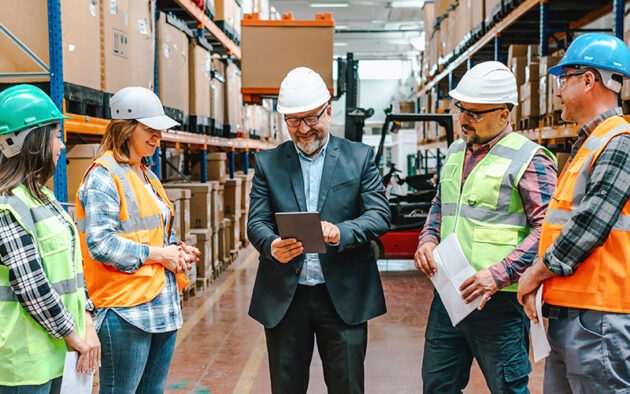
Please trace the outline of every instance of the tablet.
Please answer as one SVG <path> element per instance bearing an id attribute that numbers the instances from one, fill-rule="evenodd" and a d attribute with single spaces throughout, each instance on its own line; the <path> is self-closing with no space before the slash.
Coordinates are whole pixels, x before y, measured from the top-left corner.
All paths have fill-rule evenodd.
<path id="1" fill-rule="evenodd" d="M 274 213 L 280 236 L 284 239 L 290 238 L 294 238 L 303 243 L 304 253 L 326 253 L 326 248 L 324 238 L 322 231 L 319 212 L 284 212 L 280 213 Z"/>

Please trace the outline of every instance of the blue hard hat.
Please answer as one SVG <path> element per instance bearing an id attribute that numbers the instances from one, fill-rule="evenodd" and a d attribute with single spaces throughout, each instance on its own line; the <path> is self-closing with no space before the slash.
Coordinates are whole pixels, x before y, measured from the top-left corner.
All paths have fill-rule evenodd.
<path id="1" fill-rule="evenodd" d="M 627 78 L 630 78 L 630 50 L 626 44 L 621 40 L 614 36 L 602 33 L 589 33 L 577 37 L 571 44 L 567 50 L 561 62 L 547 71 L 554 76 L 559 76 L 562 72 L 563 67 L 572 66 L 584 66 L 611 71 L 622 75 Z"/>

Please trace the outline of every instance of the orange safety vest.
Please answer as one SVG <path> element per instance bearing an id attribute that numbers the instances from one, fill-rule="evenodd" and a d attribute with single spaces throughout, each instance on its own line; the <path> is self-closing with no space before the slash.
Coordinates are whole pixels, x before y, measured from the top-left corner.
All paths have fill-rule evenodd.
<path id="1" fill-rule="evenodd" d="M 549 304 L 568 307 L 620 313 L 630 313 L 630 236 L 630 201 L 627 202 L 604 244 L 593 251 L 571 276 L 556 276 L 544 282 L 543 299 Z M 581 201 L 587 191 L 586 186 L 592 170 L 592 166 L 611 139 L 621 134 L 630 134 L 630 124 L 618 115 L 606 120 L 595 129 L 560 175 L 557 189 L 550 202 L 542 227 L 538 255 L 540 259 L 563 230 L 564 225 L 572 219 L 573 212 L 581 210 Z"/>
<path id="2" fill-rule="evenodd" d="M 79 234 L 83 259 L 85 281 L 91 299 L 97 308 L 128 307 L 142 304 L 150 301 L 157 297 L 164 287 L 166 282 L 164 266 L 156 261 L 146 260 L 138 270 L 131 274 L 120 271 L 111 265 L 100 262 L 92 258 L 87 246 L 85 227 L 85 211 L 77 193 L 76 202 Z M 164 247 L 164 223 L 160 209 L 154 198 L 146 188 L 144 181 L 133 171 L 130 165 L 117 162 L 111 151 L 107 151 L 93 163 L 84 176 L 83 181 L 94 167 L 100 166 L 109 171 L 113 178 L 120 197 L 120 231 L 116 235 L 134 242 L 156 247 Z M 162 185 L 156 175 L 143 166 L 142 169 L 157 193 L 170 208 L 170 216 L 167 234 L 170 234 L 173 218 L 173 208 Z M 182 272 L 176 277 L 180 291 L 188 284 L 190 280 Z"/>

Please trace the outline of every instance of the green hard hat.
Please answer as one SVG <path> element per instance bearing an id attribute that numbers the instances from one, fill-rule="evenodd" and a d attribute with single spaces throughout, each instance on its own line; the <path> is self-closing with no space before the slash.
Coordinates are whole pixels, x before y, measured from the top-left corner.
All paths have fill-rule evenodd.
<path id="1" fill-rule="evenodd" d="M 21 84 L 8 88 L 0 93 L 0 135 L 15 133 L 24 129 L 33 128 L 60 121 L 68 117 L 62 114 L 47 94 L 39 88 L 35 86 L 27 84 Z"/>

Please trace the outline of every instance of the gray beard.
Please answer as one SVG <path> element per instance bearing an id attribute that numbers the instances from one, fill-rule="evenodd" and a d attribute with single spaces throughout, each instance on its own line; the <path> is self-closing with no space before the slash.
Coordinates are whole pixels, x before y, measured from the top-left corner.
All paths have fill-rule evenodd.
<path id="1" fill-rule="evenodd" d="M 305 144 L 304 143 L 296 142 L 297 147 L 302 151 L 305 155 L 310 156 L 314 154 L 324 146 L 326 142 L 326 137 L 322 138 L 317 138 L 312 141 Z"/>

